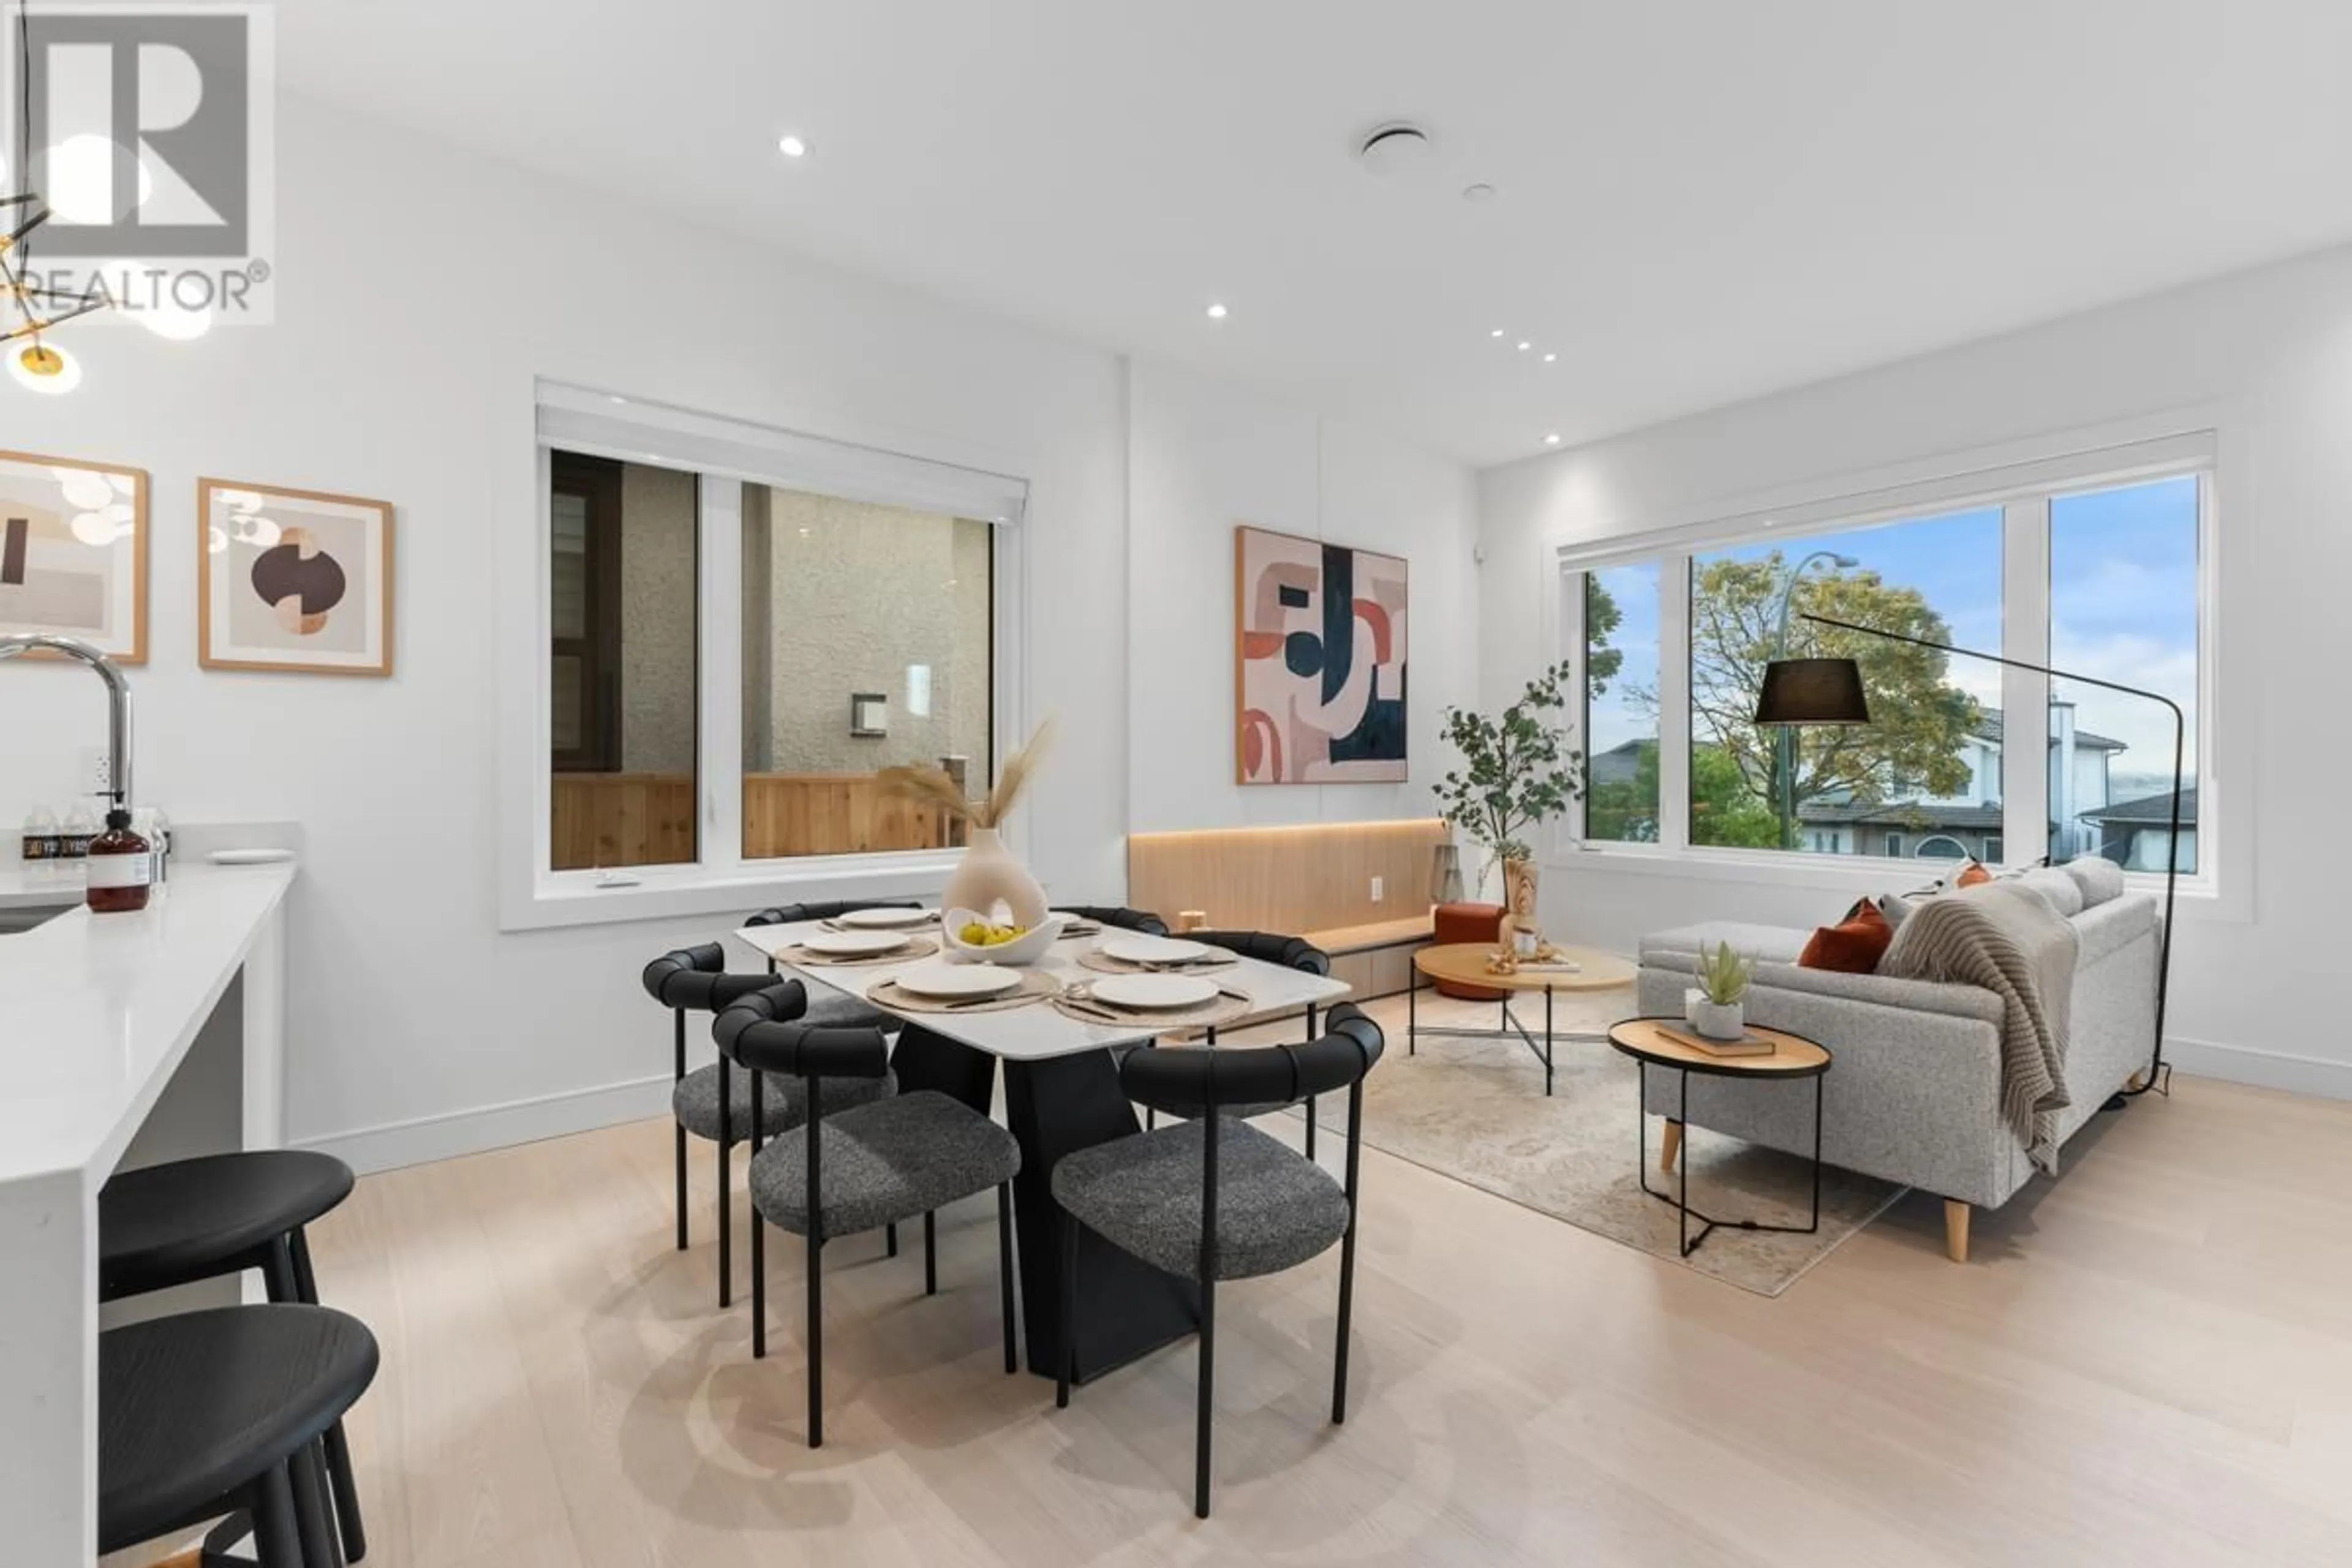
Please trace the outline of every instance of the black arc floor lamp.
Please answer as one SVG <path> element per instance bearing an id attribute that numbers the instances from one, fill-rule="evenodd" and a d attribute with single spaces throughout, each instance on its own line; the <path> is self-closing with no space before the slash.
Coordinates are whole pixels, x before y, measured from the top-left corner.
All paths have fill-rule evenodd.
<path id="1" fill-rule="evenodd" d="M 1801 618 L 1822 626 L 2077 682 L 2160 703 L 2172 714 L 2175 729 L 2174 766 L 2164 911 L 2160 938 L 2154 1045 L 2146 1081 L 2126 1094 L 2143 1094 L 2168 1075 L 2163 1058 L 2165 1014 L 2179 857 L 2185 748 L 2185 714 L 2176 702 L 2161 694 L 2075 673 L 1821 616 L 1804 613 Z M 1850 658 L 1776 658 L 1766 664 L 1755 723 L 1769 727 L 1863 725 L 1871 721 L 1858 663 Z"/>

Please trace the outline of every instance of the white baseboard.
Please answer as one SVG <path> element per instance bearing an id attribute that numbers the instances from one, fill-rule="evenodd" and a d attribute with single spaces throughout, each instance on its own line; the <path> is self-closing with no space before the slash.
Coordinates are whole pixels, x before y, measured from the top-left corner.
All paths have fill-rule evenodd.
<path id="1" fill-rule="evenodd" d="M 2249 1085 L 2334 1099 L 2352 1100 L 2352 1063 L 2268 1049 L 2174 1037 L 2167 1041 L 2166 1059 L 2182 1072 Z"/>
<path id="2" fill-rule="evenodd" d="M 295 1145 L 335 1154 L 362 1174 L 469 1154 L 667 1114 L 673 1085 L 671 1077 L 662 1075 L 295 1141 Z"/>

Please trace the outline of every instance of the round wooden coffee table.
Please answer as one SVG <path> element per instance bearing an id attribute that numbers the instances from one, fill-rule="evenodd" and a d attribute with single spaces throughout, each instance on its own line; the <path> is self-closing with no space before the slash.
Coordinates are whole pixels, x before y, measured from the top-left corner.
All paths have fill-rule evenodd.
<path id="1" fill-rule="evenodd" d="M 1415 979 L 1409 991 L 1408 1054 L 1414 1055 L 1418 1034 L 1456 1037 L 1519 1039 L 1545 1068 L 1545 1094 L 1550 1096 L 1553 1085 L 1553 994 L 1596 991 L 1633 984 L 1638 973 L 1634 963 L 1616 955 L 1581 947 L 1562 949 L 1569 968 L 1544 969 L 1524 968 L 1511 974 L 1491 973 L 1486 962 L 1498 949 L 1492 942 L 1429 946 L 1416 951 L 1413 959 Z M 1488 1029 L 1418 1025 L 1417 994 L 1422 976 L 1505 992 L 1499 1004 L 1502 1027 Z M 1545 999 L 1542 1046 L 1512 1012 L 1513 995 L 1540 992 Z M 1607 1036 L 1576 1032 L 1559 1037 L 1573 1043 L 1601 1043 Z"/>
<path id="2" fill-rule="evenodd" d="M 1832 1063 L 1832 1054 L 1818 1043 L 1786 1031 L 1749 1024 L 1747 1034 L 1772 1044 L 1769 1055 L 1719 1056 L 1678 1036 L 1696 1037 L 1680 1018 L 1641 1017 L 1612 1025 L 1607 1037 L 1613 1048 L 1635 1060 L 1638 1066 L 1637 1118 L 1638 1171 L 1643 1192 L 1677 1208 L 1679 1254 L 1687 1258 L 1715 1228 L 1729 1228 L 1811 1235 L 1819 1231 L 1823 1083 Z M 1811 1220 L 1802 1227 L 1739 1219 L 1719 1219 L 1692 1208 L 1687 1202 L 1688 1156 L 1674 1161 L 1679 1179 L 1675 1194 L 1652 1189 L 1647 1178 L 1646 1126 L 1646 1072 L 1653 1066 L 1679 1073 L 1680 1106 L 1673 1126 L 1683 1129 L 1688 1122 L 1688 1086 L 1691 1074 L 1758 1080 L 1811 1080 L 1814 1087 Z M 1689 1221 L 1696 1216 L 1703 1225 L 1696 1237 L 1689 1235 Z"/>

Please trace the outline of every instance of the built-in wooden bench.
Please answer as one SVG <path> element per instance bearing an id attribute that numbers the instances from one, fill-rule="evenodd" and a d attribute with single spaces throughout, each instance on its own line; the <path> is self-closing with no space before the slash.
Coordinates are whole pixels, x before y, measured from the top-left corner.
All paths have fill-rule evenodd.
<path id="1" fill-rule="evenodd" d="M 1129 902 L 1171 921 L 1185 910 L 1201 910 L 1213 928 L 1268 931 L 1300 936 L 1331 955 L 1334 975 L 1348 982 L 1360 998 L 1401 993 L 1410 986 L 1412 952 L 1432 938 L 1431 891 L 1435 849 L 1448 839 L 1442 821 L 1428 818 L 1132 835 L 1129 840 Z"/>

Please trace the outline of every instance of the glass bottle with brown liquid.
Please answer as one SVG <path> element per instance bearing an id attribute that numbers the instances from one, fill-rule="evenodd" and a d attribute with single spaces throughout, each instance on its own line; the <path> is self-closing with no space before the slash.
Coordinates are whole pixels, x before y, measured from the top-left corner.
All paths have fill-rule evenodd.
<path id="1" fill-rule="evenodd" d="M 131 817 L 128 811 L 117 805 L 107 814 L 105 830 L 89 840 L 87 857 L 86 902 L 92 912 L 130 912 L 145 909 L 150 900 L 152 868 L 150 841 L 131 829 Z"/>

